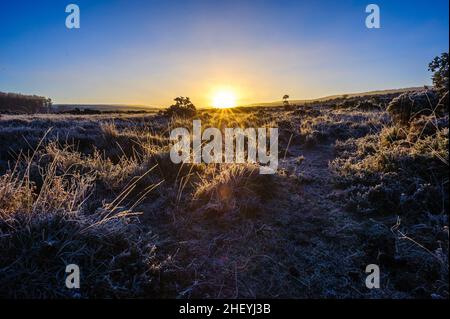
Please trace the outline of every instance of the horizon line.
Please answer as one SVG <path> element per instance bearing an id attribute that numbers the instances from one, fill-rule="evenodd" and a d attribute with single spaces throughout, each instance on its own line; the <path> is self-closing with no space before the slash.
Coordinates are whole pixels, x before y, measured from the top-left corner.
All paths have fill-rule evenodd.
<path id="1" fill-rule="evenodd" d="M 369 95 L 370 94 L 382 94 L 385 92 L 416 90 L 426 87 L 432 87 L 432 84 L 425 84 L 421 85 L 413 86 L 397 88 L 381 89 L 375 89 L 368 91 L 338 93 L 311 98 L 305 98 L 301 99 L 294 98 L 290 98 L 290 102 L 301 103 L 317 101 L 341 97 L 342 96 L 347 95 L 351 97 L 356 96 L 363 94 Z M 62 106 L 110 106 L 127 107 L 150 108 L 155 108 L 159 109 L 169 107 L 167 106 L 158 106 L 146 104 L 126 103 L 72 103 L 53 103 L 53 105 Z M 278 103 L 284 102 L 280 99 L 280 100 L 269 101 L 263 102 L 255 102 L 244 104 L 237 105 L 236 107 L 261 106 Z M 213 108 L 213 106 L 197 106 L 200 108 Z M 10 93 L 15 93 L 13 92 L 7 92 Z"/>

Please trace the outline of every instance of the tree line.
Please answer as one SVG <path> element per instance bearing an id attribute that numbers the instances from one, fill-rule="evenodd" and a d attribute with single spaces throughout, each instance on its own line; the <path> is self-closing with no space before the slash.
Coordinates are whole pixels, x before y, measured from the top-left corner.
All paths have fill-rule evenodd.
<path id="1" fill-rule="evenodd" d="M 25 95 L 17 93 L 8 93 L 0 92 L 0 112 L 23 113 L 34 113 L 47 112 L 50 107 L 52 103 L 51 99 L 46 97 L 34 95 Z"/>

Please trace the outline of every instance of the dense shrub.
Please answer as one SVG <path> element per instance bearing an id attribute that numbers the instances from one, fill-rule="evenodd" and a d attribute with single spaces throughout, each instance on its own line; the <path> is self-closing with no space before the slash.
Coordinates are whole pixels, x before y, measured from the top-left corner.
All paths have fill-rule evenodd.
<path id="1" fill-rule="evenodd" d="M 438 107 L 438 97 L 435 91 L 431 90 L 426 90 L 418 92 L 405 93 L 393 99 L 388 105 L 387 110 L 391 115 L 396 123 L 406 125 L 410 123 L 411 119 L 416 118 L 422 115 L 429 115 L 438 112 L 442 113 L 443 109 Z"/>
<path id="2" fill-rule="evenodd" d="M 196 108 L 194 104 L 191 102 L 189 97 L 178 97 L 174 99 L 175 103 L 175 104 L 172 105 L 165 111 L 166 115 L 171 116 L 186 117 L 190 117 L 195 116 L 196 112 Z"/>
<path id="3" fill-rule="evenodd" d="M 344 100 L 340 102 L 335 105 L 335 108 L 339 109 L 343 109 L 354 108 L 357 106 L 358 102 L 358 100 L 356 99 L 344 99 Z"/>
<path id="4" fill-rule="evenodd" d="M 379 110 L 380 108 L 380 106 L 372 100 L 364 100 L 359 102 L 358 102 L 356 106 L 356 109 L 361 110 Z"/>

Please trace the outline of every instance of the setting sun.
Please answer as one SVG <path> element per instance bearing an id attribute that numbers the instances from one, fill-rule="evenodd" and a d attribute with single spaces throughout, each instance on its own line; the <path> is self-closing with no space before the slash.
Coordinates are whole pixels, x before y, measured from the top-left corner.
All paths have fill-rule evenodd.
<path id="1" fill-rule="evenodd" d="M 236 101 L 236 96 L 234 92 L 230 90 L 220 90 L 222 91 L 217 91 L 213 96 L 212 102 L 212 106 L 216 107 L 217 108 L 231 108 L 237 106 Z"/>

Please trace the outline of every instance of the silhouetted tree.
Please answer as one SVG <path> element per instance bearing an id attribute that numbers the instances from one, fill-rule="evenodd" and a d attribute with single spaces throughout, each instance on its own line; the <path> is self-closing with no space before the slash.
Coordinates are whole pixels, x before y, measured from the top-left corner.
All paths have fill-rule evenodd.
<path id="1" fill-rule="evenodd" d="M 191 117 L 195 115 L 196 113 L 196 109 L 195 105 L 191 102 L 189 97 L 183 97 L 182 96 L 174 98 L 175 104 L 171 105 L 166 111 L 166 114 L 170 116 L 177 115 L 175 116 L 187 117 Z"/>
<path id="2" fill-rule="evenodd" d="M 0 92 L 0 112 L 26 113 L 30 113 L 47 112 L 52 104 L 51 99 L 45 97 L 33 95 L 26 95 L 15 93 L 6 93 Z"/>
<path id="3" fill-rule="evenodd" d="M 438 92 L 442 95 L 449 91 L 449 53 L 442 53 L 440 57 L 435 57 L 432 62 L 429 63 L 429 71 L 433 72 L 432 78 L 434 86 Z"/>
<path id="4" fill-rule="evenodd" d="M 285 94 L 282 99 L 283 99 L 283 105 L 287 106 L 288 104 L 289 106 L 289 101 L 287 100 L 291 97 L 289 95 Z"/>

